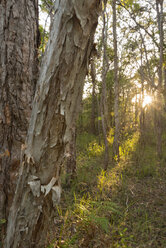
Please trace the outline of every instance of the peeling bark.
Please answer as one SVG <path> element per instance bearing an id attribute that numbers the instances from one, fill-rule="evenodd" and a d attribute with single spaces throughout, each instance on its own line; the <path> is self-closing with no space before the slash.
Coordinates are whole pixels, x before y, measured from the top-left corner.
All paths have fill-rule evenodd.
<path id="1" fill-rule="evenodd" d="M 109 68 L 107 54 L 107 50 L 106 52 L 107 46 L 107 38 L 108 34 L 107 31 L 108 19 L 107 17 L 107 21 L 105 17 L 106 13 L 106 1 L 104 0 L 103 2 L 104 6 L 103 13 L 103 27 L 102 34 L 103 56 L 102 75 L 102 82 L 101 107 L 101 112 L 102 128 L 104 140 L 105 149 L 104 162 L 104 170 L 107 170 L 109 161 L 109 153 L 107 135 L 107 119 L 106 117 L 108 112 L 107 109 L 106 97 L 107 93 L 106 84 L 106 76 Z"/>
<path id="2" fill-rule="evenodd" d="M 119 160 L 119 144 L 120 128 L 119 111 L 119 88 L 118 67 L 118 59 L 117 42 L 117 29 L 116 24 L 117 26 L 116 9 L 116 0 L 115 0 L 112 2 L 113 16 L 113 31 L 114 49 L 114 89 L 115 95 L 114 106 L 115 124 L 115 130 L 113 146 L 113 151 L 114 157 Z"/>
<path id="3" fill-rule="evenodd" d="M 19 179 L 14 200 L 9 217 L 5 248 L 13 248 L 44 247 L 38 242 L 39 235 L 45 235 L 49 229 L 49 225 L 50 217 L 46 218 L 48 213 L 52 214 L 54 205 L 59 202 L 61 192 L 60 185 L 60 171 L 64 156 L 64 151 L 65 145 L 69 142 L 71 133 L 68 124 L 75 120 L 80 104 L 80 95 L 82 92 L 84 79 L 86 75 L 93 42 L 94 35 L 100 10 L 100 1 L 92 0 L 75 0 L 71 1 L 65 0 L 56 1 L 54 22 L 50 37 L 42 63 L 41 69 L 36 91 L 26 144 L 26 148 L 23 152 Z M 30 187 L 33 181 L 34 189 Z M 53 201 L 53 197 L 58 200 Z"/>

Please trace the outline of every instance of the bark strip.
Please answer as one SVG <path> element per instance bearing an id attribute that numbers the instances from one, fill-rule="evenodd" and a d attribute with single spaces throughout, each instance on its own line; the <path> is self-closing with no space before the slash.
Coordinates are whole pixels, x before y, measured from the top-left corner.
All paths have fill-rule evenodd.
<path id="1" fill-rule="evenodd" d="M 13 248 L 44 247 L 36 241 L 38 234 L 42 235 L 42 230 L 45 229 L 45 236 L 49 227 L 49 215 L 46 219 L 45 205 L 52 211 L 60 199 L 61 190 L 59 177 L 61 165 L 64 157 L 64 148 L 70 139 L 69 137 L 71 133 L 68 127 L 70 122 L 76 119 L 77 111 L 80 105 L 80 95 L 82 92 L 84 79 L 88 68 L 91 51 L 93 44 L 93 38 L 97 24 L 100 7 L 100 1 L 92 0 L 75 0 L 71 1 L 65 0 L 55 2 L 55 13 L 53 27 L 42 64 L 36 91 L 28 134 L 25 151 L 23 151 L 21 167 L 15 198 L 12 207 L 9 218 L 5 248 Z M 45 222 L 43 225 L 43 218 Z"/>

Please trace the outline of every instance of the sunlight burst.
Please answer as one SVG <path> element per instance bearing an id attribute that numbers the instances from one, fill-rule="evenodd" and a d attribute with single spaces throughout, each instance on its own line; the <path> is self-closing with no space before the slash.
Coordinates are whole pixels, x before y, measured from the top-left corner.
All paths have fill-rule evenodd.
<path id="1" fill-rule="evenodd" d="M 152 103 L 152 97 L 149 95 L 145 95 L 144 98 L 142 106 L 144 107 Z"/>
<path id="2" fill-rule="evenodd" d="M 153 97 L 145 93 L 144 95 L 144 99 L 142 105 L 143 108 L 152 103 L 153 99 L 151 98 Z M 141 94 L 137 94 L 137 96 L 134 96 L 132 99 L 132 103 L 137 103 L 135 102 L 139 103 L 141 100 Z"/>

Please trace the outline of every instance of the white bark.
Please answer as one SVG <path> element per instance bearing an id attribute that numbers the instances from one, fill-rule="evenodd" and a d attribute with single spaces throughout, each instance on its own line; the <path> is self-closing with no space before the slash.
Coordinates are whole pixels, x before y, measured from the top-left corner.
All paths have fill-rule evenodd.
<path id="1" fill-rule="evenodd" d="M 116 7 L 116 0 L 115 0 L 112 2 L 113 14 L 113 31 L 114 49 L 114 89 L 115 95 L 114 106 L 115 124 L 115 130 L 113 146 L 113 152 L 114 156 L 116 156 L 119 160 L 119 144 L 120 128 L 119 111 L 119 85 L 118 70 L 118 59 L 117 42 L 117 29 L 116 24 L 117 26 Z"/>
<path id="2" fill-rule="evenodd" d="M 62 0 L 56 2 L 55 14 L 52 31 L 50 37 L 42 64 L 36 91 L 25 151 L 23 151 L 19 181 L 17 187 L 16 194 L 9 218 L 6 242 L 5 248 L 27 247 L 41 247 L 37 240 L 39 231 L 42 236 L 42 231 L 39 227 L 39 221 L 41 222 L 44 216 L 45 211 L 44 207 L 46 203 L 48 208 L 53 210 L 52 206 L 55 205 L 55 198 L 59 199 L 60 189 L 60 168 L 63 161 L 64 153 L 64 148 L 70 139 L 69 137 L 71 133 L 68 127 L 68 123 L 75 120 L 80 103 L 80 94 L 82 94 L 83 84 L 84 79 L 87 72 L 91 50 L 93 43 L 93 38 L 97 23 L 100 7 L 100 1 L 92 0 Z M 44 224 L 45 229 L 49 227 L 49 216 Z M 51 194 L 54 201 L 50 201 Z M 55 192 L 59 192 L 56 197 Z"/>
<path id="3" fill-rule="evenodd" d="M 108 170 L 107 169 L 109 161 L 109 152 L 107 136 L 107 119 L 106 117 L 108 116 L 107 105 L 107 96 L 106 79 L 107 73 L 109 68 L 107 54 L 107 50 L 106 52 L 107 46 L 108 28 L 108 16 L 106 21 L 105 15 L 106 17 L 106 1 L 103 1 L 104 6 L 103 13 L 103 27 L 102 34 L 103 56 L 102 75 L 102 82 L 101 107 L 101 111 L 102 129 L 103 133 L 105 150 L 104 161 L 104 170 Z"/>

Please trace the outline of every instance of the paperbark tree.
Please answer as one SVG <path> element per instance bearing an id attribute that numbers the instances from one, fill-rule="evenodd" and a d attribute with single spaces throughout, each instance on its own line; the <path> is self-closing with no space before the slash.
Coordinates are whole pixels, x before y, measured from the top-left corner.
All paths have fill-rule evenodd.
<path id="1" fill-rule="evenodd" d="M 141 108 L 140 111 L 140 128 L 141 138 L 140 140 L 143 147 L 145 144 L 145 136 L 144 138 L 145 130 L 145 107 L 143 106 L 144 98 L 144 87 L 145 89 L 144 80 L 144 74 L 143 70 L 142 59 L 141 60 L 140 72 L 141 86 L 141 92 L 140 107 Z"/>
<path id="2" fill-rule="evenodd" d="M 107 117 L 106 119 L 107 114 L 107 110 L 106 95 L 107 91 L 106 86 L 106 76 L 109 68 L 107 54 L 107 50 L 106 52 L 107 46 L 107 36 L 108 36 L 107 32 L 108 26 L 107 28 L 108 22 L 108 17 L 106 21 L 106 6 L 107 2 L 104 0 L 103 1 L 103 7 L 104 5 L 103 14 L 103 23 L 102 36 L 103 54 L 102 74 L 102 83 L 101 102 L 101 112 L 102 128 L 104 140 L 105 149 L 104 162 L 104 170 L 107 170 L 108 165 L 109 161 L 109 152 L 107 136 Z"/>
<path id="3" fill-rule="evenodd" d="M 28 123 L 31 111 L 31 105 L 38 72 L 37 62 L 38 58 L 37 50 L 38 44 L 38 1 L 26 1 L 20 0 L 14 1 L 9 1 L 1 0 L 0 3 L 0 78 L 0 219 L 7 219 L 8 211 L 12 201 L 15 187 L 17 174 L 20 162 L 20 156 L 21 144 L 25 142 L 25 138 L 27 134 Z"/>
<path id="4" fill-rule="evenodd" d="M 95 136 L 96 132 L 95 117 L 95 112 L 96 98 L 95 94 L 96 84 L 96 72 L 94 58 L 92 58 L 91 61 L 91 71 L 92 87 L 92 103 L 91 118 L 91 131 Z"/>
<path id="5" fill-rule="evenodd" d="M 158 74 L 158 78 L 157 97 L 157 111 L 156 115 L 157 117 L 156 122 L 157 140 L 157 154 L 159 159 L 161 159 L 162 155 L 162 100 L 163 82 L 163 49 L 164 41 L 163 22 L 163 15 L 164 17 L 163 10 L 163 0 L 156 0 L 156 5 L 157 19 L 159 34 L 159 59 Z"/>
<path id="6" fill-rule="evenodd" d="M 42 236 L 46 235 L 50 225 L 50 220 L 53 211 L 60 198 L 61 191 L 60 182 L 60 170 L 64 155 L 64 149 L 70 139 L 70 127 L 69 123 L 76 119 L 76 115 L 80 104 L 80 93 L 82 95 L 83 83 L 87 70 L 93 44 L 93 39 L 97 23 L 100 10 L 100 1 L 92 0 L 62 0 L 55 3 L 55 14 L 51 34 L 43 60 L 34 100 L 28 134 L 25 147 L 22 151 L 22 157 L 21 166 L 18 183 L 15 196 L 9 216 L 5 248 L 44 247 L 39 241 Z"/>
<path id="7" fill-rule="evenodd" d="M 120 128 L 119 111 L 119 87 L 118 70 L 118 60 L 117 43 L 117 26 L 116 9 L 116 0 L 114 0 L 112 1 L 113 17 L 113 34 L 114 52 L 114 91 L 115 95 L 114 106 L 115 124 L 115 130 L 113 146 L 113 151 L 114 157 L 116 156 L 119 160 L 119 142 Z"/>
<path id="8" fill-rule="evenodd" d="M 97 117 L 99 117 L 101 113 L 100 108 L 99 98 L 96 94 L 96 74 L 95 57 L 97 56 L 96 52 L 95 55 L 93 52 L 91 62 L 91 71 L 90 71 L 92 82 L 92 102 L 91 119 L 91 131 L 94 135 L 98 134 L 98 137 L 99 145 L 101 145 L 101 127 L 99 118 L 97 118 L 97 127 L 95 124 L 95 110 L 97 113 Z"/>

